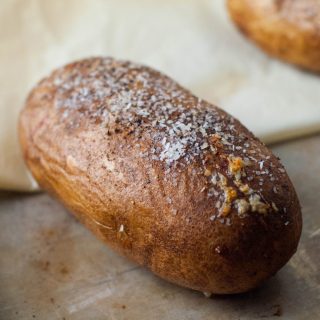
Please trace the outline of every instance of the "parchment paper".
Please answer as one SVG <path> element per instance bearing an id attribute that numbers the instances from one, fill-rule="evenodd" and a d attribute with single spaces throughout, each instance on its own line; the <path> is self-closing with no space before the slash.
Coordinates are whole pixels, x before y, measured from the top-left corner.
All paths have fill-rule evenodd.
<path id="1" fill-rule="evenodd" d="M 273 142 L 320 130 L 320 77 L 307 73 L 268 57 L 239 34 L 227 16 L 224 0 L 135 0 L 119 0 L 115 1 L 101 0 L 1 0 L 0 9 L 0 189 L 31 190 L 36 187 L 24 167 L 18 144 L 16 125 L 19 111 L 28 92 L 35 83 L 54 68 L 79 58 L 96 55 L 109 55 L 119 58 L 129 59 L 149 65 L 166 73 L 201 97 L 219 105 L 238 118 L 257 135 L 266 142 Z"/>

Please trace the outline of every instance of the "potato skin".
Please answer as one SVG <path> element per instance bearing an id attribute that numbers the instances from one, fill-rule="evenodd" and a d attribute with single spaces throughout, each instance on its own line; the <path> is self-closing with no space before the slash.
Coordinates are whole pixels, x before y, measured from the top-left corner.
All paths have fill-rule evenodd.
<path id="1" fill-rule="evenodd" d="M 171 79 L 148 67 L 109 58 L 92 58 L 76 62 L 59 69 L 43 80 L 32 90 L 20 115 L 19 133 L 25 161 L 41 187 L 56 197 L 101 239 L 118 252 L 147 267 L 164 279 L 195 290 L 219 294 L 241 293 L 256 287 L 285 264 L 296 250 L 300 236 L 302 223 L 299 202 L 290 180 L 276 157 L 266 147 L 235 119 L 218 108 L 194 96 Z"/>
<path id="2" fill-rule="evenodd" d="M 283 60 L 308 70 L 315 72 L 320 72 L 320 2 L 316 0 L 305 0 L 301 1 L 289 0 L 266 0 L 262 1 L 240 0 L 228 0 L 227 5 L 231 18 L 243 33 L 269 54 Z"/>

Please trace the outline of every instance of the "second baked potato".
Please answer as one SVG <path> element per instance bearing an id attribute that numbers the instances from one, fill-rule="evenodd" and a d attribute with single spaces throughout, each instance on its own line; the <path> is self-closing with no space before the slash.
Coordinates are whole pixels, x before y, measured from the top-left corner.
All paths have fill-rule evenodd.
<path id="1" fill-rule="evenodd" d="M 242 32 L 264 50 L 271 55 L 311 71 L 320 72 L 320 0 L 303 0 L 299 1 L 291 0 L 264 0 L 260 1 L 244 0 L 228 0 L 228 7 L 231 17 Z"/>

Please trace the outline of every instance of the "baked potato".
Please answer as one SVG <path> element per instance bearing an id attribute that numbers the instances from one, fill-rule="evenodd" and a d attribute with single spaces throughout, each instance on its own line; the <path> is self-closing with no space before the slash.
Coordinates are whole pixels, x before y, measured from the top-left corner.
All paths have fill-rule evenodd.
<path id="1" fill-rule="evenodd" d="M 263 0 L 259 1 L 245 0 L 228 0 L 227 4 L 230 15 L 232 19 L 242 32 L 265 51 L 271 55 L 288 62 L 308 70 L 315 72 L 320 72 L 320 0 Z"/>
<path id="2" fill-rule="evenodd" d="M 299 202 L 294 189 L 283 167 L 270 150 L 233 117 L 209 103 L 198 98 L 168 77 L 150 68 L 134 63 L 107 58 L 91 58 L 72 63 L 56 70 L 32 90 L 21 113 L 19 128 L 21 145 L 26 163 L 41 187 L 56 197 L 88 227 L 112 248 L 142 265 L 146 266 L 159 276 L 182 286 L 209 293 L 226 294 L 243 292 L 256 287 L 282 267 L 296 251 L 301 231 L 301 215 Z"/>

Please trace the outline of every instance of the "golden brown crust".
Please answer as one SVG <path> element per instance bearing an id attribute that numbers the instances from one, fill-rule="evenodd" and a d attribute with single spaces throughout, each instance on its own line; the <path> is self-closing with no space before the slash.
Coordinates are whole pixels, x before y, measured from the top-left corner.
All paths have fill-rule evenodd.
<path id="1" fill-rule="evenodd" d="M 289 0 L 269 0 L 263 1 L 241 0 L 228 0 L 228 6 L 229 12 L 232 18 L 241 31 L 267 52 L 272 55 L 306 69 L 316 72 L 320 72 L 320 0 L 305 0 L 301 1 Z"/>
<path id="2" fill-rule="evenodd" d="M 215 293 L 238 293 L 254 288 L 284 265 L 296 250 L 301 231 L 301 214 L 298 200 L 290 180 L 276 157 L 257 139 L 236 120 L 221 110 L 196 97 L 169 78 L 147 67 L 108 58 L 92 58 L 73 63 L 57 70 L 39 83 L 29 96 L 20 118 L 20 139 L 26 162 L 39 184 L 63 202 L 81 221 L 110 246 L 169 281 L 197 290 Z"/>

